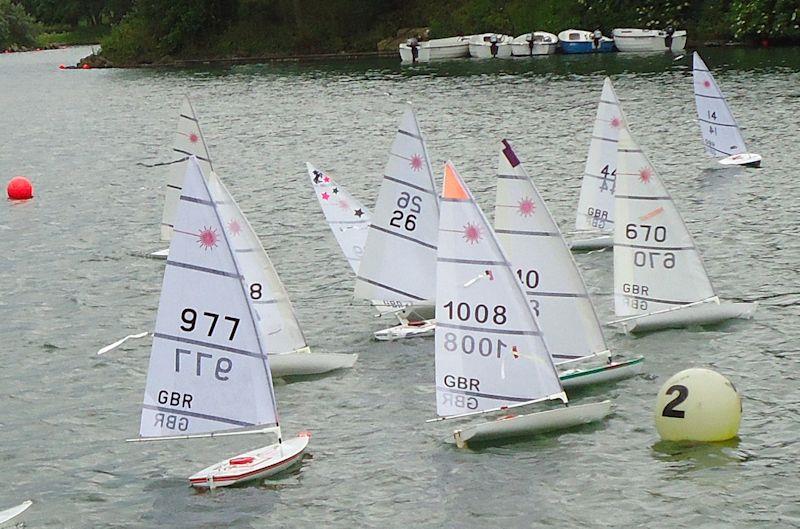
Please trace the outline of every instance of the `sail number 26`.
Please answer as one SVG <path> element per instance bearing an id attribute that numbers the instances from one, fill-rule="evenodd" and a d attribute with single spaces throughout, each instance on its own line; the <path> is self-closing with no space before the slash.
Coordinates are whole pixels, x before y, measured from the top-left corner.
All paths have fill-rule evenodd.
<path id="1" fill-rule="evenodd" d="M 198 314 L 196 310 L 189 308 L 185 308 L 181 314 L 181 319 L 183 323 L 179 328 L 185 332 L 193 332 L 198 324 Z M 210 337 L 214 334 L 220 315 L 212 312 L 203 312 L 202 314 L 208 323 L 207 337 Z M 231 323 L 229 333 L 227 337 L 229 341 L 233 340 L 237 330 L 240 319 L 230 316 L 224 316 L 223 320 Z"/>
<path id="2" fill-rule="evenodd" d="M 403 228 L 408 231 L 414 231 L 416 227 L 416 214 L 421 213 L 421 204 L 422 198 L 417 195 L 410 195 L 408 192 L 402 191 L 396 203 L 399 209 L 393 211 L 389 224 L 394 227 Z"/>

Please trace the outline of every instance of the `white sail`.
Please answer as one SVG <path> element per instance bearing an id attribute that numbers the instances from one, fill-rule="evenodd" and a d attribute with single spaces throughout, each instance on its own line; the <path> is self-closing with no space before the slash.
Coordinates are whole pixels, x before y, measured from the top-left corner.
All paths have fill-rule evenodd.
<path id="1" fill-rule="evenodd" d="M 197 158 L 204 175 L 208 175 L 213 168 L 210 156 L 196 115 L 188 97 L 184 97 L 178 121 L 173 150 L 177 158 L 184 161 L 172 164 L 165 188 L 165 201 L 161 224 L 161 239 L 168 242 L 171 238 L 173 226 L 181 192 L 181 188 L 186 172 L 188 158 L 193 155 Z"/>
<path id="2" fill-rule="evenodd" d="M 355 273 L 358 273 L 371 220 L 371 213 L 367 208 L 333 180 L 329 175 L 317 169 L 307 162 L 307 171 L 326 220 L 348 262 Z"/>
<path id="3" fill-rule="evenodd" d="M 619 161 L 615 199 L 616 213 L 616 225 L 614 235 L 614 279 L 615 311 L 618 316 L 631 316 L 667 309 L 686 304 L 714 298 L 715 294 L 698 251 L 671 197 L 650 162 L 627 131 L 620 132 Z"/>
<path id="4" fill-rule="evenodd" d="M 141 419 L 140 435 L 144 437 L 166 437 L 207 433 L 255 427 L 265 428 L 277 425 L 277 413 L 266 352 L 257 326 L 240 267 L 230 245 L 228 233 L 212 200 L 200 166 L 192 156 L 189 161 L 174 225 L 174 232 L 164 275 L 153 340 Z"/>
<path id="5" fill-rule="evenodd" d="M 229 243 L 236 256 L 247 287 L 247 293 L 255 310 L 257 322 L 266 341 L 266 349 L 268 353 L 283 353 L 295 351 L 307 347 L 306 341 L 301 330 L 286 290 L 255 232 L 218 176 L 212 171 L 208 177 L 209 190 L 227 232 Z"/>
<path id="6" fill-rule="evenodd" d="M 693 53 L 693 80 L 695 99 L 699 123 L 706 151 L 713 156 L 720 158 L 747 152 L 747 148 L 734 118 L 721 91 L 717 85 L 713 76 L 697 52 Z"/>
<path id="7" fill-rule="evenodd" d="M 442 417 L 489 410 L 550 397 L 565 398 L 559 379 L 538 324 L 519 281 L 484 215 L 450 162 L 446 165 L 441 204 L 437 267 L 435 360 L 437 412 Z"/>
<path id="8" fill-rule="evenodd" d="M 609 77 L 606 77 L 598 106 L 583 177 L 575 225 L 578 231 L 597 231 L 614 232 L 614 194 L 617 169 L 617 143 L 620 130 L 627 128 L 627 122 Z"/>
<path id="9" fill-rule="evenodd" d="M 355 286 L 355 297 L 359 299 L 416 302 L 432 299 L 435 294 L 436 247 L 439 211 L 435 186 L 426 147 L 413 111 L 410 107 L 404 111 L 385 169 L 380 191 L 367 238 L 364 253 Z"/>
<path id="10" fill-rule="evenodd" d="M 556 364 L 608 352 L 600 324 L 582 278 L 564 238 L 530 177 L 508 142 L 504 139 L 499 158 L 495 213 L 495 231 L 502 246 L 505 250 L 544 332 L 550 352 Z"/>

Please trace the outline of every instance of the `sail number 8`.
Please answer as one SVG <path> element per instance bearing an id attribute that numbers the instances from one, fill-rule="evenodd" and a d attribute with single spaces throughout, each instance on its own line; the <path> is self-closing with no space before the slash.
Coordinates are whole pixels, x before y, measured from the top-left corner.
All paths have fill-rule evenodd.
<path id="1" fill-rule="evenodd" d="M 408 192 L 402 191 L 396 203 L 399 209 L 393 211 L 389 224 L 394 227 L 403 228 L 408 231 L 414 231 L 416 227 L 416 214 L 421 213 L 421 204 L 422 198 L 417 195 L 410 195 Z"/>
<path id="2" fill-rule="evenodd" d="M 448 310 L 448 319 L 452 320 L 457 319 L 461 321 L 468 321 L 471 319 L 479 323 L 486 323 L 491 319 L 496 325 L 502 325 L 507 322 L 506 307 L 502 305 L 496 305 L 491 311 L 487 305 L 482 304 L 478 304 L 473 308 L 469 303 L 461 302 L 456 305 L 451 301 L 446 304 L 442 307 Z"/>

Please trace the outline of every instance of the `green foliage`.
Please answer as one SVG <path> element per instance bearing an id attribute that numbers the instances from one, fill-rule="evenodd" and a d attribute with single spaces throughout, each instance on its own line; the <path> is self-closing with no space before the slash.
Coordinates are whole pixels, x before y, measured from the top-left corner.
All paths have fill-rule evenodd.
<path id="1" fill-rule="evenodd" d="M 28 14 L 23 6 L 10 0 L 0 0 L 0 50 L 12 48 L 29 47 L 35 46 L 36 43 L 35 38 L 37 31 L 34 19 Z"/>
<path id="2" fill-rule="evenodd" d="M 42 32 L 37 37 L 37 46 L 42 47 L 46 47 L 54 45 L 76 45 L 97 44 L 106 36 L 110 33 L 111 27 L 106 25 L 88 26 L 78 26 L 74 28 L 62 25 L 63 26 L 52 26 L 43 28 Z"/>

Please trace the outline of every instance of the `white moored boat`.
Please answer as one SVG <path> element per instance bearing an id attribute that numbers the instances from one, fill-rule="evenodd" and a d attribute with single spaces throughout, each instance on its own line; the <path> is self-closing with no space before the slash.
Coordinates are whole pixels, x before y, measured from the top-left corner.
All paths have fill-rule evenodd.
<path id="1" fill-rule="evenodd" d="M 759 154 L 749 153 L 738 126 L 726 101 L 713 76 L 697 52 L 693 53 L 693 80 L 695 100 L 699 123 L 704 144 L 708 153 L 717 158 L 720 164 L 728 166 L 742 166 L 759 167 L 762 159 Z"/>
<path id="2" fill-rule="evenodd" d="M 461 448 L 471 443 L 500 441 L 579 425 L 600 420 L 610 413 L 611 401 L 559 408 L 537 413 L 514 414 L 509 410 L 550 400 L 568 401 L 547 345 L 546 333 L 540 326 L 520 282 L 486 218 L 450 162 L 446 166 L 442 193 L 436 280 L 437 289 L 435 355 L 437 421 L 451 419 L 469 421 L 452 433 L 452 440 Z"/>
<path id="3" fill-rule="evenodd" d="M 16 519 L 31 507 L 33 503 L 31 500 L 27 500 L 16 506 L 0 511 L 0 526 L 8 527 L 12 526 L 7 523 Z M 16 520 L 15 525 L 20 521 Z"/>
<path id="4" fill-rule="evenodd" d="M 513 56 L 549 55 L 556 52 L 558 45 L 558 40 L 557 36 L 551 33 L 540 31 L 531 32 L 515 37 L 511 42 L 511 51 Z"/>
<path id="5" fill-rule="evenodd" d="M 641 371 L 643 357 L 613 362 L 598 319 L 584 282 L 568 246 L 532 180 L 508 142 L 504 140 L 499 156 L 495 212 L 495 232 L 519 279 L 547 342 L 548 349 L 559 372 L 562 386 L 568 389 L 586 385 L 617 380 L 635 375 Z"/>
<path id="6" fill-rule="evenodd" d="M 405 43 L 399 44 L 399 51 L 402 62 L 406 63 L 425 62 L 433 60 L 469 57 L 469 36 L 457 36 L 420 42 L 416 39 L 410 39 Z"/>
<path id="7" fill-rule="evenodd" d="M 684 30 L 675 30 L 670 27 L 665 30 L 660 30 L 625 28 L 613 29 L 612 34 L 615 45 L 620 52 L 661 52 L 665 51 L 680 52 L 685 48 L 688 33 Z"/>
<path id="8" fill-rule="evenodd" d="M 190 439 L 251 434 L 271 434 L 277 436 L 277 442 L 261 449 L 257 458 L 251 450 L 206 469 L 203 481 L 191 481 L 194 487 L 217 487 L 260 477 L 299 460 L 295 446 L 304 451 L 309 434 L 300 434 L 284 451 L 268 359 L 268 340 L 257 321 L 259 313 L 254 304 L 253 284 L 248 281 L 249 265 L 241 260 L 243 248 L 232 244 L 238 230 L 230 223 L 219 199 L 210 190 L 216 185 L 213 178 L 207 183 L 196 158 L 191 156 L 173 222 L 173 235 L 165 270 L 150 358 L 140 424 L 140 437 L 131 441 Z M 246 464 L 250 457 L 265 464 L 263 471 L 242 473 L 238 480 L 230 479 L 230 462 Z"/>
<path id="9" fill-rule="evenodd" d="M 610 52 L 615 51 L 613 39 L 602 35 L 601 30 L 596 30 L 592 32 L 584 30 L 568 29 L 558 33 L 559 44 L 563 53 L 569 54 Z"/>
<path id="10" fill-rule="evenodd" d="M 171 165 L 166 182 L 164 204 L 161 225 L 161 240 L 168 243 L 171 239 L 175 214 L 179 199 L 189 157 L 194 155 L 201 166 L 204 175 L 208 175 L 214 168 L 196 114 L 189 98 L 185 96 L 180 110 L 173 147 L 173 151 L 179 158 Z M 151 258 L 166 259 L 168 255 L 168 249 L 163 249 L 150 253 Z"/>
<path id="11" fill-rule="evenodd" d="M 630 135 L 627 129 L 620 131 L 617 185 L 615 196 L 614 269 L 614 296 L 615 312 L 619 319 L 609 323 L 620 325 L 626 333 L 648 331 L 671 327 L 714 324 L 733 318 L 749 318 L 756 309 L 756 303 L 741 303 L 721 302 L 714 290 L 706 271 L 701 256 L 670 195 L 650 162 Z"/>
<path id="12" fill-rule="evenodd" d="M 365 300 L 382 300 L 386 303 L 415 304 L 431 305 L 435 292 L 436 249 L 439 218 L 439 207 L 428 152 L 415 115 L 411 107 L 407 107 L 400 121 L 383 174 L 380 190 L 365 244 L 363 256 L 358 270 L 354 293 L 355 298 Z M 400 327 L 394 335 L 398 338 L 410 336 L 425 332 L 420 325 L 410 326 L 402 320 Z M 388 331 L 379 331 L 375 338 L 381 338 Z"/>
<path id="13" fill-rule="evenodd" d="M 627 128 L 627 121 L 610 79 L 606 77 L 599 102 L 583 176 L 576 217 L 574 237 L 570 244 L 572 250 L 593 250 L 613 247 L 615 181 L 617 172 L 617 143 L 620 130 Z"/>
<path id="14" fill-rule="evenodd" d="M 505 58 L 511 56 L 511 43 L 513 39 L 512 36 L 493 33 L 483 33 L 485 34 L 474 35 L 470 37 L 469 44 L 469 56 L 476 58 Z"/>

